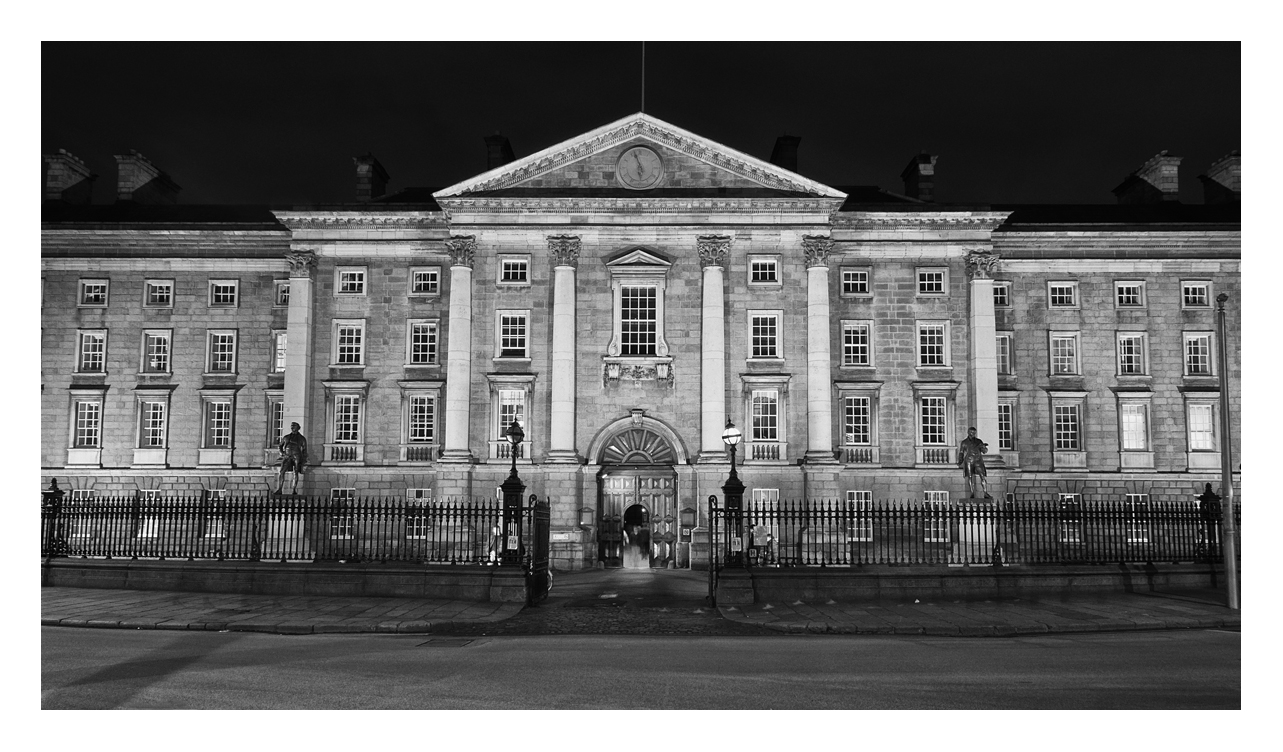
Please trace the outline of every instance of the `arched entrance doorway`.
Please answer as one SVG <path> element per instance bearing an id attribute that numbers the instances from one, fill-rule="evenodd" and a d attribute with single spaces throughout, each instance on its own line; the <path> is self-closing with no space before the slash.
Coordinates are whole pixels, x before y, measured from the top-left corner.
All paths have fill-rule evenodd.
<path id="1" fill-rule="evenodd" d="M 678 537 L 676 473 L 673 468 L 675 458 L 673 448 L 667 439 L 651 428 L 634 426 L 619 432 L 606 441 L 601 453 L 600 494 L 598 529 L 599 559 L 608 567 L 637 568 L 665 568 L 675 565 Z"/>

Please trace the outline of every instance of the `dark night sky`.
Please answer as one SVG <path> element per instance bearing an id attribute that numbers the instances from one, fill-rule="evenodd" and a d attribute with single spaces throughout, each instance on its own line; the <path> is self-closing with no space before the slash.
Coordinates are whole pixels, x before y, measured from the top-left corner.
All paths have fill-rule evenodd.
<path id="1" fill-rule="evenodd" d="M 938 155 L 937 197 L 945 203 L 1114 203 L 1110 190 L 1145 160 L 1164 148 L 1182 157 L 1182 201 L 1201 204 L 1200 174 L 1215 159 L 1241 146 L 1240 45 L 1235 43 L 647 43 L 645 112 L 765 160 L 778 134 L 800 135 L 799 172 L 829 185 L 874 184 L 899 193 L 902 166 L 921 149 Z M 355 192 L 351 157 L 373 151 L 392 176 L 389 188 L 448 185 L 485 171 L 484 135 L 502 131 L 521 157 L 640 110 L 641 47 L 640 43 L 384 43 L 380 44 L 43 43 L 41 153 L 66 148 L 98 172 L 95 203 L 114 200 L 115 155 L 133 147 L 180 183 L 182 203 L 299 203 L 351 201 Z"/>

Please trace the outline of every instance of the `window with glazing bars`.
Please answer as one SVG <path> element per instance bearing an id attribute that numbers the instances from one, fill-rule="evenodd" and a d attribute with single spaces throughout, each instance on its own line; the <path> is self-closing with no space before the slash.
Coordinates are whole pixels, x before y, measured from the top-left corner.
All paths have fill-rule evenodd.
<path id="1" fill-rule="evenodd" d="M 945 293 L 945 271 L 941 269 L 920 269 L 917 274 L 918 280 L 918 293 L 924 295 L 937 295 Z"/>
<path id="2" fill-rule="evenodd" d="M 928 542 L 949 542 L 949 524 L 948 513 L 950 508 L 949 491 L 929 491 L 924 491 L 924 510 L 926 514 L 924 522 L 924 540 Z"/>
<path id="3" fill-rule="evenodd" d="M 273 372 L 282 373 L 285 371 L 287 362 L 287 332 L 283 331 L 278 331 L 273 333 L 272 337 L 273 343 L 273 364 L 272 368 Z"/>
<path id="4" fill-rule="evenodd" d="M 1011 451 L 1015 450 L 1014 435 L 1014 405 L 1009 402 L 998 402 L 998 449 Z"/>
<path id="5" fill-rule="evenodd" d="M 655 287 L 626 286 L 621 289 L 621 355 L 656 355 L 657 305 L 657 291 Z"/>
<path id="6" fill-rule="evenodd" d="M 1182 285 L 1182 303 L 1184 307 L 1191 308 L 1210 307 L 1210 297 L 1208 284 L 1204 282 L 1184 282 Z"/>
<path id="7" fill-rule="evenodd" d="M 520 424 L 527 437 L 531 436 L 530 429 L 524 416 L 525 396 L 524 390 L 500 389 L 499 394 L 499 423 L 497 427 L 498 434 L 497 439 L 504 439 L 505 433 L 514 420 Z"/>
<path id="8" fill-rule="evenodd" d="M 1076 375 L 1078 371 L 1078 362 L 1077 349 L 1078 339 L 1077 335 L 1066 335 L 1056 336 L 1052 335 L 1051 340 L 1051 363 L 1053 375 Z"/>
<path id="9" fill-rule="evenodd" d="M 73 443 L 75 448 L 100 448 L 102 406 L 100 401 L 80 400 L 75 403 L 75 433 Z"/>
<path id="10" fill-rule="evenodd" d="M 1011 306 L 1010 295 L 1010 282 L 995 282 L 993 287 L 994 297 L 994 306 L 997 308 L 1007 308 Z"/>
<path id="11" fill-rule="evenodd" d="M 145 332 L 144 336 L 143 371 L 147 373 L 169 373 L 170 361 L 170 334 L 166 332 Z"/>
<path id="12" fill-rule="evenodd" d="M 439 270 L 435 268 L 429 269 L 417 269 L 412 272 L 412 276 L 410 292 L 413 295 L 434 295 L 439 293 Z"/>
<path id="13" fill-rule="evenodd" d="M 108 280 L 82 280 L 80 284 L 80 305 L 87 306 L 106 306 L 108 302 Z"/>
<path id="14" fill-rule="evenodd" d="M 237 303 L 237 293 L 238 283 L 234 281 L 211 281 L 210 286 L 210 306 L 235 306 Z"/>
<path id="15" fill-rule="evenodd" d="M 870 366 L 870 325 L 863 322 L 843 322 L 843 365 L 856 366 Z"/>
<path id="16" fill-rule="evenodd" d="M 1144 334 L 1119 334 L 1117 342 L 1118 352 L 1118 367 L 1120 375 L 1144 375 L 1146 372 L 1144 358 L 1145 351 L 1144 342 Z"/>
<path id="17" fill-rule="evenodd" d="M 279 448 L 280 439 L 284 436 L 284 424 L 283 413 L 284 403 L 280 400 L 274 400 L 270 402 L 269 413 L 269 427 L 268 448 L 273 449 Z"/>
<path id="18" fill-rule="evenodd" d="M 205 448 L 226 448 L 231 446 L 232 410 L 232 402 L 223 400 L 212 400 L 206 402 Z"/>
<path id="19" fill-rule="evenodd" d="M 172 307 L 173 282 L 165 280 L 148 280 L 145 284 L 145 305 L 149 307 Z"/>
<path id="20" fill-rule="evenodd" d="M 361 295 L 365 294 L 365 269 L 338 269 L 338 294 Z"/>
<path id="21" fill-rule="evenodd" d="M 947 365 L 945 354 L 945 344 L 946 326 L 942 324 L 919 324 L 918 328 L 919 350 L 919 366 L 943 366 Z"/>
<path id="22" fill-rule="evenodd" d="M 1076 451 L 1080 450 L 1080 406 L 1076 404 L 1055 404 L 1053 408 L 1053 433 L 1055 450 Z"/>
<path id="23" fill-rule="evenodd" d="M 1116 303 L 1118 307 L 1144 307 L 1144 294 L 1143 283 L 1139 282 L 1119 282 L 1115 284 L 1116 294 Z"/>
<path id="24" fill-rule="evenodd" d="M 751 394 L 752 441 L 778 441 L 778 392 L 774 390 L 753 390 Z"/>
<path id="25" fill-rule="evenodd" d="M 865 269 L 855 269 L 845 268 L 841 270 L 842 288 L 842 295 L 866 295 L 870 293 L 869 278 L 869 271 Z"/>
<path id="26" fill-rule="evenodd" d="M 849 531 L 849 540 L 857 542 L 868 542 L 873 541 L 872 500 L 871 490 L 847 490 L 846 497 L 849 511 L 851 515 L 851 527 Z"/>
<path id="27" fill-rule="evenodd" d="M 922 445 L 946 445 L 946 398 L 941 396 L 925 396 L 920 398 L 920 429 Z"/>
<path id="28" fill-rule="evenodd" d="M 226 489 L 209 489 L 205 492 L 205 514 L 203 538 L 226 538 L 223 512 L 226 495 Z"/>
<path id="29" fill-rule="evenodd" d="M 412 443 L 432 443 L 435 438 L 435 398 L 430 395 L 412 395 L 409 399 L 408 411 L 409 409 L 407 440 Z"/>
<path id="30" fill-rule="evenodd" d="M 288 280 L 279 280 L 274 283 L 274 305 L 278 307 L 286 307 L 289 305 L 290 293 L 290 284 Z"/>
<path id="31" fill-rule="evenodd" d="M 429 537 L 432 526 L 431 512 L 432 492 L 431 488 L 412 488 L 407 490 L 406 513 L 406 539 L 425 539 Z"/>
<path id="32" fill-rule="evenodd" d="M 1078 287 L 1076 283 L 1051 283 L 1049 286 L 1049 306 L 1054 308 L 1057 307 L 1077 307 L 1078 303 Z"/>
<path id="33" fill-rule="evenodd" d="M 753 259 L 750 263 L 750 282 L 759 284 L 768 283 L 775 283 L 779 281 L 777 271 L 777 262 L 772 259 Z"/>
<path id="34" fill-rule="evenodd" d="M 751 327 L 752 358 L 773 358 L 778 357 L 778 323 L 777 316 L 773 314 L 755 314 L 750 317 Z"/>
<path id="35" fill-rule="evenodd" d="M 1140 403 L 1122 403 L 1121 408 L 1122 449 L 1133 451 L 1146 451 L 1148 447 L 1148 410 L 1147 405 Z"/>
<path id="36" fill-rule="evenodd" d="M 1059 493 L 1060 519 L 1060 543 L 1082 543 L 1081 495 L 1077 493 Z"/>
<path id="37" fill-rule="evenodd" d="M 1130 543 L 1145 543 L 1149 541 L 1149 525 L 1148 512 L 1149 494 L 1125 494 L 1124 509 L 1127 517 L 1126 524 L 1126 540 Z"/>
<path id="38" fill-rule="evenodd" d="M 871 398 L 866 396 L 849 396 L 844 398 L 844 444 L 849 445 L 867 445 L 871 443 Z"/>
<path id="39" fill-rule="evenodd" d="M 507 283 L 518 283 L 528 281 L 528 261 L 524 259 L 503 259 L 501 262 L 501 268 L 500 281 Z"/>
<path id="40" fill-rule="evenodd" d="M 167 404 L 162 401 L 142 401 L 140 405 L 140 418 L 139 447 L 144 448 L 165 447 L 166 410 Z"/>
<path id="41" fill-rule="evenodd" d="M 342 394 L 334 396 L 334 443 L 360 443 L 360 425 L 362 402 L 360 395 L 347 395 Z"/>
<path id="42" fill-rule="evenodd" d="M 1208 375 L 1212 374 L 1211 363 L 1211 336 L 1207 334 L 1186 334 L 1184 340 L 1185 348 L 1185 366 L 1187 375 Z"/>
<path id="43" fill-rule="evenodd" d="M 363 364 L 363 326 L 358 324 L 338 324 L 335 331 L 336 342 L 335 359 L 336 364 L 359 365 Z"/>
<path id="44" fill-rule="evenodd" d="M 526 357 L 527 353 L 526 330 L 526 315 L 522 314 L 500 314 L 500 357 Z"/>
<path id="45" fill-rule="evenodd" d="M 770 544 L 778 541 L 779 533 L 779 505 L 780 497 L 778 488 L 755 488 L 751 490 L 750 505 L 750 513 L 752 520 L 754 539 L 754 543 L 759 546 L 767 546 L 768 550 L 760 552 L 768 557 L 772 556 L 775 552 L 770 549 Z M 764 536 L 771 536 L 771 541 L 767 541 Z"/>
<path id="46" fill-rule="evenodd" d="M 80 332 L 78 370 L 82 373 L 99 373 L 104 371 L 105 365 L 105 348 L 106 332 Z"/>
<path id="47" fill-rule="evenodd" d="M 425 322 L 411 322 L 409 363 L 423 365 L 435 364 L 437 360 L 437 324 Z"/>
<path id="48" fill-rule="evenodd" d="M 229 373 L 233 371 L 235 363 L 235 334 L 227 333 L 211 332 L 209 336 L 209 372 L 214 373 L 224 372 Z"/>
<path id="49" fill-rule="evenodd" d="M 997 371 L 998 375 L 1012 375 L 1013 371 L 1012 364 L 1012 335 L 1008 333 L 999 333 L 996 337 L 995 343 L 996 347 L 995 351 L 996 355 Z"/>
<path id="50" fill-rule="evenodd" d="M 1191 451 L 1212 451 L 1216 450 L 1214 431 L 1212 404 L 1190 404 L 1188 408 L 1189 434 L 1189 445 Z"/>
<path id="51" fill-rule="evenodd" d="M 331 506 L 332 510 L 331 525 L 331 539 L 351 539 L 354 535 L 354 520 L 349 506 L 355 499 L 355 488 L 337 488 L 331 490 Z"/>

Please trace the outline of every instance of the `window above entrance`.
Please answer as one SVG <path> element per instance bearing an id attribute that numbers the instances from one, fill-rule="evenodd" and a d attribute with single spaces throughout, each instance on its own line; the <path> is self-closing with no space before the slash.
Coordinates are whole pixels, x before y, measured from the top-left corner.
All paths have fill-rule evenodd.
<path id="1" fill-rule="evenodd" d="M 667 259 L 653 252 L 638 248 L 620 254 L 606 264 L 611 277 L 613 320 L 612 336 L 603 365 L 603 380 L 608 385 L 622 380 L 643 381 L 657 381 L 672 385 L 671 359 L 665 336 L 665 297 L 667 274 L 672 265 Z"/>

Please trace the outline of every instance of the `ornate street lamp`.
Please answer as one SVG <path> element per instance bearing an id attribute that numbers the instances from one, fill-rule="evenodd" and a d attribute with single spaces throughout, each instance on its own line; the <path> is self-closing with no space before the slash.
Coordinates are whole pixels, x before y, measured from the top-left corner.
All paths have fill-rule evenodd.
<path id="1" fill-rule="evenodd" d="M 502 550 L 499 559 L 500 564 L 506 566 L 520 565 L 521 557 L 520 545 L 521 533 L 521 507 L 525 486 L 519 477 L 516 466 L 516 460 L 525 434 L 518 421 L 514 419 L 505 432 L 505 436 L 509 442 L 512 461 L 510 475 L 501 486 L 503 498 L 503 511 Z"/>
<path id="2" fill-rule="evenodd" d="M 731 467 L 729 476 L 722 488 L 725 501 L 729 550 L 726 557 L 726 566 L 743 566 L 744 561 L 743 544 L 743 496 L 745 487 L 738 477 L 735 467 L 736 448 L 742 438 L 742 433 L 729 418 L 722 434 L 722 440 L 729 447 L 731 455 Z"/>

